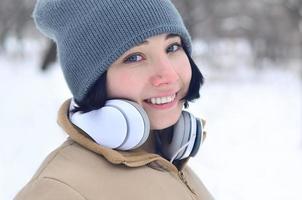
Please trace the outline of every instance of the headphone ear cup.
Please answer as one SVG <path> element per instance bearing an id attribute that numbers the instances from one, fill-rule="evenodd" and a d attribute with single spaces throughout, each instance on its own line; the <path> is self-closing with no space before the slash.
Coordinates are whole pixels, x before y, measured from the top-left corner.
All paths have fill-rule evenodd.
<path id="1" fill-rule="evenodd" d="M 85 113 L 77 112 L 70 115 L 70 119 L 72 123 L 89 135 L 97 143 L 110 148 L 116 148 L 123 144 L 127 136 L 127 123 L 126 119 L 122 113 L 117 109 L 113 107 L 102 107 L 102 108 Z"/>
<path id="2" fill-rule="evenodd" d="M 167 141 L 163 141 L 162 144 L 162 152 L 166 158 L 171 159 L 174 155 L 179 149 L 181 147 L 183 138 L 183 134 L 186 128 L 185 125 L 185 117 L 181 114 L 180 118 L 179 119 L 175 125 L 174 124 L 173 131 L 171 141 L 169 144 Z"/>
<path id="3" fill-rule="evenodd" d="M 150 123 L 146 113 L 139 104 L 127 100 L 123 100 L 115 99 L 114 100 L 110 100 L 106 102 L 105 106 L 110 106 L 119 109 L 121 113 L 122 112 L 126 119 L 127 123 L 127 136 L 124 142 L 118 148 L 118 149 L 123 150 L 129 150 L 137 148 L 143 144 L 147 139 L 149 135 L 150 127 Z M 113 127 L 117 125 L 113 124 Z M 114 123 L 114 119 L 113 118 L 113 123 Z"/>
<path id="4" fill-rule="evenodd" d="M 193 116 L 193 115 L 186 111 L 182 111 L 182 113 L 179 119 L 175 125 L 174 126 L 172 138 L 170 143 L 164 142 L 162 142 L 163 146 L 162 147 L 162 151 L 165 156 L 170 159 L 172 159 L 178 151 L 182 148 L 185 148 L 179 152 L 176 156 L 175 159 L 183 159 L 196 154 L 199 148 L 201 141 L 201 128 L 200 121 Z"/>
<path id="5" fill-rule="evenodd" d="M 196 119 L 196 137 L 195 141 L 191 154 L 191 156 L 195 156 L 196 155 L 203 140 L 203 126 L 200 120 L 198 119 Z"/>
<path id="6" fill-rule="evenodd" d="M 143 108 L 138 104 L 132 101 L 124 100 L 136 108 L 140 114 L 144 123 L 144 128 L 143 137 L 142 137 L 140 142 L 134 147 L 134 149 L 139 147 L 145 143 L 149 136 L 150 130 L 150 122 L 147 114 Z"/>
<path id="7" fill-rule="evenodd" d="M 113 149 L 128 150 L 136 148 L 143 144 L 147 139 L 149 135 L 150 128 L 150 124 L 147 115 L 140 105 L 134 102 L 118 99 L 110 100 L 106 102 L 105 106 L 97 110 L 95 110 L 85 113 L 77 112 L 70 115 L 70 119 L 72 123 L 81 129 L 94 139 L 97 143 L 102 145 Z"/>
<path id="8" fill-rule="evenodd" d="M 183 112 L 186 112 L 189 119 L 188 121 L 188 125 L 186 126 L 190 126 L 189 133 L 185 133 L 188 134 L 188 138 L 183 143 L 183 145 L 186 145 L 187 143 L 187 147 L 186 147 L 184 152 L 179 159 L 181 159 L 186 158 L 190 156 L 192 152 L 196 138 L 196 130 L 197 128 L 196 121 L 195 117 L 191 114 L 185 111 Z"/>
<path id="9" fill-rule="evenodd" d="M 190 114 L 188 112 L 184 111 L 182 111 L 182 115 L 184 119 L 183 123 L 184 131 L 183 129 L 181 133 L 180 130 L 176 129 L 174 130 L 173 135 L 179 135 L 183 136 L 179 138 L 182 138 L 180 145 L 180 146 L 176 148 L 179 149 L 183 147 L 189 141 L 191 133 L 191 129 L 192 129 L 190 121 Z M 186 153 L 187 151 L 187 146 L 181 151 L 180 151 L 176 157 L 176 159 L 182 159 Z M 180 121 L 175 125 L 178 125 L 178 123 L 182 123 Z"/>

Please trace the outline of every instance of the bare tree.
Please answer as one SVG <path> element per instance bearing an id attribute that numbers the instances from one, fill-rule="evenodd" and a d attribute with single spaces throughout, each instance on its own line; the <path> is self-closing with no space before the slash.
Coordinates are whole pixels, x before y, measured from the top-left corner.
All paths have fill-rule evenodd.
<path id="1" fill-rule="evenodd" d="M 1 0 L 0 3 L 0 46 L 2 46 L 4 42 L 5 39 L 8 35 L 9 34 L 14 36 L 20 38 L 22 37 L 25 30 L 29 25 L 33 26 L 31 18 L 31 15 L 35 0 Z"/>
<path id="2" fill-rule="evenodd" d="M 225 0 L 221 1 L 217 0 L 172 0 L 180 11 L 184 19 L 184 21 L 193 39 L 199 38 L 210 44 L 213 41 L 223 38 L 244 38 L 249 41 L 255 53 L 255 59 L 268 58 L 274 60 L 282 59 L 301 58 L 302 44 L 302 0 L 296 0 Z M 27 30 L 35 30 L 31 16 L 35 0 L 0 0 L 0 47 L 2 46 L 7 36 L 11 35 L 18 38 L 22 38 Z M 41 68 L 46 69 L 48 61 L 55 58 L 54 45 L 50 45 L 44 56 Z"/>

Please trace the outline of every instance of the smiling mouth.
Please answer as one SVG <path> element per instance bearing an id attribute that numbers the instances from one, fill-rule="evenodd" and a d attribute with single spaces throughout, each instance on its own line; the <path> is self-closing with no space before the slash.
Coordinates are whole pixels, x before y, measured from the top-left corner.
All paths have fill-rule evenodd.
<path id="1" fill-rule="evenodd" d="M 169 96 L 161 97 L 154 97 L 146 100 L 144 101 L 151 104 L 158 105 L 167 104 L 173 102 L 175 99 L 177 94 L 176 93 L 174 94 Z"/>

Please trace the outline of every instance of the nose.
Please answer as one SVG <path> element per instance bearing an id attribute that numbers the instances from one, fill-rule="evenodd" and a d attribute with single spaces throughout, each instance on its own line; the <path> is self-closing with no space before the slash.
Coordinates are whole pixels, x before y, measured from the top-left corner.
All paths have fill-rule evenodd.
<path id="1" fill-rule="evenodd" d="M 157 87 L 159 86 L 171 84 L 177 82 L 177 81 L 179 78 L 179 76 L 174 65 L 173 64 L 166 55 L 157 58 L 152 67 L 154 72 L 150 78 L 150 80 L 151 84 Z"/>

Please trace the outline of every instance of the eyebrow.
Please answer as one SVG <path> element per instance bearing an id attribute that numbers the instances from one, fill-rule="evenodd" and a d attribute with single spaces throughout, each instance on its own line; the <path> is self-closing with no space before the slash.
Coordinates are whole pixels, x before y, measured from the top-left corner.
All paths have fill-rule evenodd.
<path id="1" fill-rule="evenodd" d="M 167 40 L 171 38 L 180 37 L 176 34 L 168 34 L 167 36 L 166 34 L 165 40 Z M 145 45 L 149 43 L 146 39 L 145 41 L 144 41 L 141 43 L 136 46 L 138 46 Z"/>

